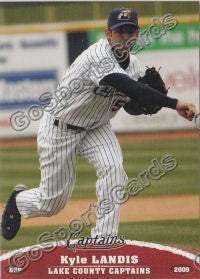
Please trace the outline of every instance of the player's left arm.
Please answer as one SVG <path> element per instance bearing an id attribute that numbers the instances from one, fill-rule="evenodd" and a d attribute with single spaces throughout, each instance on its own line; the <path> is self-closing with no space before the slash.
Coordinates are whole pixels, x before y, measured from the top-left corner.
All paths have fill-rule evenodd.
<path id="1" fill-rule="evenodd" d="M 126 74 L 118 73 L 113 73 L 106 76 L 101 80 L 99 84 L 105 85 L 106 84 L 111 86 L 115 88 L 119 91 L 123 93 L 131 99 L 135 100 L 137 102 L 144 107 L 149 105 L 150 104 L 158 105 L 159 106 L 166 107 L 174 109 L 176 108 L 177 99 L 171 98 L 165 95 L 164 95 L 157 90 L 153 88 L 138 81 L 136 81 L 131 78 Z"/>
<path id="2" fill-rule="evenodd" d="M 115 88 L 119 91 L 123 93 L 127 96 L 134 100 L 139 104 L 144 107 L 150 104 L 156 105 L 160 107 L 167 107 L 176 110 L 182 116 L 187 119 L 191 121 L 195 115 L 196 111 L 195 106 L 192 104 L 182 102 L 177 99 L 169 97 L 161 93 L 157 90 L 153 88 L 138 81 L 132 79 L 126 74 L 117 73 L 113 73 L 106 76 L 101 80 L 99 84 L 106 84 L 111 86 Z"/>

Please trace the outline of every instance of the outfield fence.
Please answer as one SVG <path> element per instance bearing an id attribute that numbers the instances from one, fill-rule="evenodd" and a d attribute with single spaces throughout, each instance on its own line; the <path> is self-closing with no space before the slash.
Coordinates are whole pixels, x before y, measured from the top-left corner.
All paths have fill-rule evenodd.
<path id="1" fill-rule="evenodd" d="M 59 81 L 64 74 L 66 69 L 83 50 L 100 39 L 104 37 L 104 29 L 106 25 L 106 20 L 101 21 L 92 21 L 44 24 L 40 24 L 5 26 L 0 27 L 0 47 L 1 51 L 0 60 L 0 67 L 1 71 L 0 78 L 0 116 L 1 138 L 14 138 L 31 137 L 36 135 L 38 127 L 38 123 L 43 113 L 41 108 L 39 113 L 31 112 L 32 106 L 41 105 L 39 101 L 40 96 L 45 92 L 54 92 Z M 198 104 L 198 79 L 199 75 L 198 60 L 198 46 L 199 42 L 198 33 L 198 20 L 197 16 L 191 15 L 178 16 L 176 17 L 172 14 L 168 14 L 161 17 L 147 18 L 141 18 L 140 21 L 142 38 L 145 43 L 139 46 L 135 54 L 141 62 L 141 75 L 143 75 L 145 70 L 145 66 L 154 66 L 157 68 L 162 67 L 160 71 L 166 84 L 170 87 L 169 96 Z M 128 115 L 122 108 L 111 122 L 113 129 L 117 132 L 127 132 L 194 129 L 194 125 L 182 118 L 174 111 L 163 108 L 158 114 L 151 116 L 137 116 L 135 117 Z M 27 128 L 19 129 L 14 129 L 11 120 L 11 116 L 17 112 L 21 117 L 22 121 L 28 122 Z M 171 21 L 171 27 L 165 25 L 166 17 Z M 157 29 L 156 34 L 154 31 L 155 25 Z"/>

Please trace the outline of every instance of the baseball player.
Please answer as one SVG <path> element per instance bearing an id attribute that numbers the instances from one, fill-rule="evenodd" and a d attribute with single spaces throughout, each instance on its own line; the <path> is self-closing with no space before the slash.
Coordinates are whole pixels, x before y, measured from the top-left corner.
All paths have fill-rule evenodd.
<path id="1" fill-rule="evenodd" d="M 98 41 L 83 52 L 71 65 L 67 70 L 52 99 L 50 106 L 45 109 L 44 116 L 40 121 L 37 139 L 41 173 L 41 180 L 38 188 L 28 189 L 23 185 L 16 186 L 9 199 L 2 217 L 2 236 L 9 241 L 14 238 L 20 228 L 21 218 L 29 218 L 55 215 L 64 208 L 72 193 L 76 177 L 76 165 L 77 155 L 85 158 L 95 167 L 98 179 L 96 185 L 96 192 L 98 200 L 96 225 L 91 232 L 91 237 L 102 236 L 117 236 L 119 223 L 120 203 L 115 203 L 112 209 L 105 211 L 106 204 L 108 208 L 113 199 L 111 191 L 114 187 L 119 185 L 124 188 L 128 182 L 128 178 L 124 169 L 121 149 L 118 141 L 110 126 L 110 120 L 122 106 L 129 112 L 132 107 L 132 114 L 139 114 L 133 112 L 135 104 L 141 108 L 142 113 L 147 113 L 149 104 L 158 108 L 165 107 L 176 110 L 180 115 L 191 121 L 195 114 L 195 106 L 170 97 L 138 80 L 140 76 L 139 62 L 135 56 L 131 54 L 131 45 L 138 36 L 139 28 L 137 14 L 135 10 L 127 8 L 120 8 L 111 11 L 105 32 L 106 38 Z M 101 210 L 105 210 L 103 216 Z"/>

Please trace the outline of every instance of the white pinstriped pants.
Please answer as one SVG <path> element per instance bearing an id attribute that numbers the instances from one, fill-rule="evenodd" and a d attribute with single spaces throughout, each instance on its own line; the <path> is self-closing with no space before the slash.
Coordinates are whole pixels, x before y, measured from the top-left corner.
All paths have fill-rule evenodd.
<path id="1" fill-rule="evenodd" d="M 39 188 L 35 188 L 19 193 L 16 199 L 18 208 L 21 215 L 25 218 L 44 216 L 51 216 L 56 214 L 62 210 L 71 196 L 75 182 L 76 176 L 76 161 L 78 155 L 82 156 L 88 160 L 96 169 L 98 178 L 96 185 L 96 192 L 99 205 L 103 199 L 111 200 L 110 192 L 113 187 L 119 185 L 126 186 L 128 179 L 123 167 L 123 160 L 120 146 L 116 137 L 109 124 L 107 124 L 95 129 L 87 131 L 80 131 L 69 129 L 61 129 L 53 124 L 54 118 L 46 113 L 40 123 L 38 134 L 38 151 L 40 158 L 41 179 Z M 117 235 L 118 231 L 119 221 L 120 205 L 114 202 L 114 208 L 109 213 L 104 214 L 102 218 L 97 218 L 96 223 L 96 227 L 92 229 L 91 233 L 92 237 L 104 235 Z"/>

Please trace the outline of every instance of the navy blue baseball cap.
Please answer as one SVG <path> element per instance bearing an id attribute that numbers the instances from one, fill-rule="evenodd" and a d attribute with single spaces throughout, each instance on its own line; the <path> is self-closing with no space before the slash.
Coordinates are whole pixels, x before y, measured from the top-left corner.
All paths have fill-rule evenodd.
<path id="1" fill-rule="evenodd" d="M 137 28 L 139 28 L 138 21 L 137 12 L 134 10 L 130 8 L 119 8 L 112 10 L 108 18 L 107 27 L 112 30 L 123 25 L 128 24 L 135 26 Z"/>

